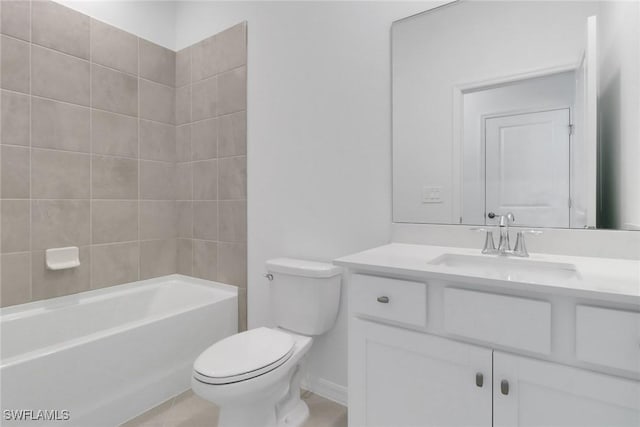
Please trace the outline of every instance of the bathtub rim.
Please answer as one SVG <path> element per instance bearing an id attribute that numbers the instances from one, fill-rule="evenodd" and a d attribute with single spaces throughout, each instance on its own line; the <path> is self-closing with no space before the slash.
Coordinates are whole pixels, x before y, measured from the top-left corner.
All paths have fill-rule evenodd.
<path id="1" fill-rule="evenodd" d="M 33 314 L 38 311 L 65 307 L 71 303 L 80 303 L 86 299 L 96 300 L 106 298 L 107 294 L 131 289 L 142 290 L 138 288 L 167 284 L 176 280 L 187 282 L 188 284 L 199 285 L 229 292 L 237 296 L 239 287 L 222 283 L 193 277 L 180 274 L 171 274 L 163 276 L 94 289 L 87 290 L 72 294 L 38 300 L 25 303 L 8 306 L 0 308 L 0 319 L 13 320 L 21 317 Z"/>
<path id="2" fill-rule="evenodd" d="M 81 303 L 85 300 L 94 301 L 108 298 L 109 294 L 131 291 L 142 291 L 149 287 L 167 285 L 174 281 L 182 281 L 192 285 L 202 286 L 218 290 L 227 295 L 214 302 L 204 302 L 173 310 L 125 323 L 61 342 L 9 357 L 0 359 L 0 370 L 18 364 L 59 351 L 75 347 L 91 341 L 113 335 L 123 330 L 139 327 L 190 311 L 199 309 L 219 302 L 238 297 L 238 287 L 221 283 L 178 274 L 173 274 L 164 276 L 138 281 L 57 297 L 11 306 L 0 309 L 0 320 L 15 320 L 45 311 L 53 310 L 67 307 L 71 304 Z"/>

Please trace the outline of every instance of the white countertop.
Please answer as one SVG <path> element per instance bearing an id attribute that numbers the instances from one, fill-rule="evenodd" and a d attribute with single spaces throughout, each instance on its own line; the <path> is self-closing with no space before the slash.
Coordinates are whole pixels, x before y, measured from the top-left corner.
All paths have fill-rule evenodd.
<path id="1" fill-rule="evenodd" d="M 354 271 L 376 273 L 392 276 L 399 275 L 429 279 L 454 281 L 462 283 L 558 294 L 640 305 L 640 261 L 605 258 L 553 255 L 532 253 L 529 258 L 520 259 L 529 260 L 573 264 L 576 268 L 577 274 L 573 277 L 562 279 L 547 280 L 540 278 L 529 280 L 506 278 L 502 275 L 487 273 L 472 273 L 453 267 L 431 264 L 429 262 L 445 254 L 469 255 L 483 257 L 496 257 L 496 255 L 482 255 L 479 249 L 393 243 L 347 256 L 334 260 L 334 264 L 346 267 Z M 514 263 L 520 258 L 513 257 Z"/>

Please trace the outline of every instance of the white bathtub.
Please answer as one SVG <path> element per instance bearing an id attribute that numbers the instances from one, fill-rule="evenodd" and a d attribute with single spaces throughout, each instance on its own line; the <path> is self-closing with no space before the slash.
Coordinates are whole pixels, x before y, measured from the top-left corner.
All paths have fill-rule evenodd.
<path id="1" fill-rule="evenodd" d="M 189 388 L 193 361 L 206 348 L 216 341 L 237 332 L 237 291 L 235 287 L 178 275 L 174 275 L 0 309 L 0 424 L 4 426 L 22 425 L 93 426 L 116 426 L 173 396 Z M 70 418 L 66 421 L 8 421 L 8 417 L 16 416 L 20 410 L 31 411 L 25 415 L 32 418 Z M 43 413 L 38 410 L 59 411 Z"/>

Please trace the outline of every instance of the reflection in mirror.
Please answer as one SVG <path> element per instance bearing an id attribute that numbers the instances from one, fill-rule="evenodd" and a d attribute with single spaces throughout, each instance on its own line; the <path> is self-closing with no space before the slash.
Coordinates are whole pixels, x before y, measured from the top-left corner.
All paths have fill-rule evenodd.
<path id="1" fill-rule="evenodd" d="M 455 3 L 394 23 L 392 31 L 393 79 L 393 190 L 395 222 L 431 223 L 494 224 L 498 215 L 513 212 L 516 226 L 539 227 L 640 229 L 640 67 L 640 2 L 586 1 L 556 2 L 509 2 L 476 1 Z"/>

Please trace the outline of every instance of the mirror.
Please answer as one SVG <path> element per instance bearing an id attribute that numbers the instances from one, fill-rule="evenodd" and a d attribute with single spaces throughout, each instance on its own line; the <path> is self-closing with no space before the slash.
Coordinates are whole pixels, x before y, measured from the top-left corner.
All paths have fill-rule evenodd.
<path id="1" fill-rule="evenodd" d="M 393 149 L 393 222 L 483 225 L 495 224 L 499 215 L 513 212 L 516 226 L 570 228 L 609 228 L 640 230 L 640 35 L 640 1 L 575 1 L 559 2 L 515 1 L 459 1 L 395 22 L 392 27 Z"/>

